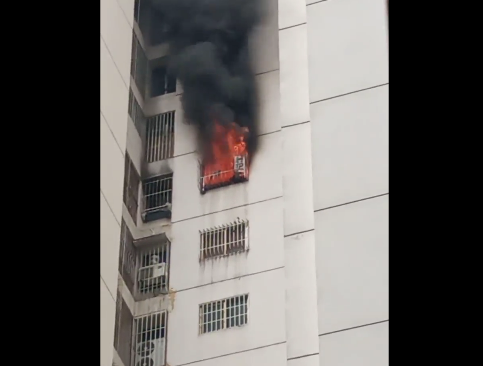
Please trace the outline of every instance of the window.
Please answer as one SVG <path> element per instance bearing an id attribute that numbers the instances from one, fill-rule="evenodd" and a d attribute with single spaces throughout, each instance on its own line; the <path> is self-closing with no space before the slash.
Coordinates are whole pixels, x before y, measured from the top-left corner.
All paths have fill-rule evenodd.
<path id="1" fill-rule="evenodd" d="M 121 236 L 119 258 L 119 271 L 128 289 L 135 298 L 140 299 L 155 296 L 159 294 L 168 292 L 169 262 L 169 242 L 165 235 L 152 235 L 148 237 L 134 240 L 132 235 L 124 220 L 121 221 Z"/>
<path id="2" fill-rule="evenodd" d="M 163 311 L 135 318 L 134 322 L 135 336 L 134 334 L 135 345 L 134 366 L 142 366 L 146 365 L 153 366 L 165 366 L 166 336 L 166 331 L 167 315 L 166 311 Z"/>
<path id="3" fill-rule="evenodd" d="M 135 224 L 137 224 L 138 204 L 138 189 L 140 181 L 140 177 L 134 165 L 126 151 L 125 158 L 124 188 L 123 191 L 123 201 L 127 208 Z"/>
<path id="4" fill-rule="evenodd" d="M 131 76 L 133 77 L 137 87 L 143 99 L 145 98 L 146 82 L 147 78 L 148 66 L 148 60 L 142 47 L 139 41 L 134 32 L 133 33 L 132 49 L 131 70 Z"/>
<path id="5" fill-rule="evenodd" d="M 151 76 L 150 77 L 150 96 L 155 97 L 166 94 L 170 93 L 174 93 L 176 90 L 176 78 L 168 72 L 167 62 L 167 58 L 163 57 L 155 60 L 150 61 Z"/>
<path id="6" fill-rule="evenodd" d="M 137 101 L 131 88 L 129 88 L 129 99 L 128 112 L 134 124 L 139 135 L 142 136 L 142 128 L 145 124 L 144 123 L 145 118 L 142 109 Z"/>
<path id="7" fill-rule="evenodd" d="M 243 326 L 248 323 L 248 294 L 238 296 L 199 305 L 199 334 L 202 334 L 230 328 Z"/>
<path id="8" fill-rule="evenodd" d="M 115 318 L 114 341 L 114 346 L 120 358 L 125 365 L 129 365 L 131 359 L 132 339 L 132 333 L 133 317 L 130 310 L 119 291 L 117 293 Z"/>
<path id="9" fill-rule="evenodd" d="M 165 245 L 150 248 L 140 251 L 138 255 L 137 288 L 138 292 L 142 294 L 156 294 L 168 292 L 168 264 L 169 255 L 168 251 L 169 247 L 166 243 Z"/>
<path id="10" fill-rule="evenodd" d="M 175 117 L 175 111 L 170 111 L 147 119 L 146 134 L 146 161 L 149 163 L 170 158 L 172 158 L 174 153 L 174 139 Z"/>
<path id="11" fill-rule="evenodd" d="M 172 186 L 172 182 L 173 174 L 168 174 L 147 179 L 148 180 L 143 181 L 143 197 L 144 209 L 142 215 L 144 221 L 146 222 L 164 218 L 171 218 Z"/>
<path id="12" fill-rule="evenodd" d="M 237 221 L 224 225 L 200 231 L 200 260 L 221 256 L 244 251 L 248 249 L 248 221 L 238 219 Z"/>
<path id="13" fill-rule="evenodd" d="M 119 271 L 126 285 L 132 294 L 134 291 L 134 287 L 136 271 L 136 251 L 133 245 L 133 237 L 131 233 L 124 220 L 122 220 L 121 225 L 120 251 L 119 260 Z"/>
<path id="14" fill-rule="evenodd" d="M 212 150 L 211 153 L 212 157 L 211 161 L 200 162 L 200 172 L 199 187 L 202 194 L 206 193 L 209 190 L 241 182 L 247 181 L 249 176 L 249 160 L 245 140 L 248 132 L 248 128 L 241 128 L 235 122 L 230 125 L 224 126 L 215 123 L 213 143 L 211 145 Z"/>

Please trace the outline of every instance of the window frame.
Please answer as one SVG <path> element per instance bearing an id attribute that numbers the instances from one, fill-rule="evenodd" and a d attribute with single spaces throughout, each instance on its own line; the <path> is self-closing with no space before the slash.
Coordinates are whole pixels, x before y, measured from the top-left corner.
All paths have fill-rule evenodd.
<path id="1" fill-rule="evenodd" d="M 222 299 L 199 304 L 199 316 L 198 335 L 201 335 L 234 328 L 240 328 L 248 325 L 250 320 L 250 297 L 248 292 L 243 294 L 233 296 Z M 242 325 L 227 326 L 227 302 L 233 299 L 235 300 L 238 298 L 244 298 L 244 305 L 247 311 L 243 314 L 239 313 L 240 320 L 243 316 L 244 320 Z M 214 323 L 212 318 L 209 322 L 204 323 L 205 313 L 207 317 L 210 312 L 205 312 L 204 309 L 209 307 L 218 306 L 216 305 L 221 302 L 222 304 L 222 309 L 218 310 L 221 312 L 220 327 L 214 330 L 205 330 L 207 324 L 215 324 L 218 322 L 218 318 Z M 235 319 L 235 317 L 230 317 L 230 319 Z M 211 314 L 215 314 L 212 310 Z"/>
<path id="2" fill-rule="evenodd" d="M 234 254 L 246 252 L 249 250 L 249 220 L 237 218 L 235 221 L 225 224 L 213 227 L 199 231 L 199 258 L 200 262 L 205 260 L 219 258 Z M 231 241 L 226 237 L 230 235 L 230 230 L 235 229 L 235 233 L 237 231 L 240 226 L 243 230 L 243 238 L 237 238 L 233 241 Z M 227 239 L 220 244 L 216 246 L 216 238 Z M 215 236 L 215 240 L 209 240 L 210 238 L 210 233 L 215 233 L 214 235 L 222 234 L 219 236 Z M 222 253 L 216 251 L 219 248 L 222 247 L 223 249 Z M 208 247 L 210 241 L 212 245 Z M 208 253 L 213 251 L 215 254 Z M 236 244 L 230 247 L 231 244 Z"/>

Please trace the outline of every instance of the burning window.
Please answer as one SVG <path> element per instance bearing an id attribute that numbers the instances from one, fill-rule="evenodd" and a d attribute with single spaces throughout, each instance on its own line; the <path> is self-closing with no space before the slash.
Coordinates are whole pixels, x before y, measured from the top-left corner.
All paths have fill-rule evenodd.
<path id="1" fill-rule="evenodd" d="M 172 181 L 173 175 L 169 174 L 146 179 L 148 180 L 143 181 L 144 207 L 142 215 L 144 222 L 152 221 L 164 218 L 171 218 L 172 186 Z"/>
<path id="2" fill-rule="evenodd" d="M 200 260 L 221 256 L 244 251 L 248 248 L 248 221 L 238 220 L 237 221 L 224 225 L 200 231 Z"/>
<path id="3" fill-rule="evenodd" d="M 211 157 L 206 161 L 202 162 L 200 168 L 201 172 L 200 176 L 200 190 L 202 194 L 208 190 L 248 180 L 249 172 L 249 162 L 245 139 L 249 129 L 239 127 L 235 122 L 226 127 L 216 123 L 215 130 L 215 135 L 212 142 L 212 146 Z"/>
<path id="4" fill-rule="evenodd" d="M 230 328 L 243 326 L 247 324 L 248 320 L 248 294 L 238 296 L 199 305 L 199 334 L 202 334 Z"/>
<path id="5" fill-rule="evenodd" d="M 174 151 L 174 139 L 175 117 L 175 111 L 170 111 L 147 119 L 146 134 L 146 161 L 149 163 L 170 158 L 173 157 Z"/>

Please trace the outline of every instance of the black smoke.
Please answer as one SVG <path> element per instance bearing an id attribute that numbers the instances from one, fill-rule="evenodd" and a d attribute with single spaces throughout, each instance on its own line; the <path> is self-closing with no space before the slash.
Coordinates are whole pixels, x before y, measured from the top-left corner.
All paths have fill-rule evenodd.
<path id="1" fill-rule="evenodd" d="M 214 137 L 214 120 L 223 125 L 235 121 L 239 126 L 249 128 L 249 134 L 246 139 L 248 152 L 252 158 L 257 148 L 258 125 L 257 120 L 257 93 L 249 48 L 249 36 L 261 19 L 260 0 L 153 0 L 154 9 L 160 12 L 170 50 L 169 72 L 179 79 L 183 88 L 182 102 L 186 121 L 197 126 L 200 145 L 199 149 L 205 158 L 209 158 L 210 144 Z"/>

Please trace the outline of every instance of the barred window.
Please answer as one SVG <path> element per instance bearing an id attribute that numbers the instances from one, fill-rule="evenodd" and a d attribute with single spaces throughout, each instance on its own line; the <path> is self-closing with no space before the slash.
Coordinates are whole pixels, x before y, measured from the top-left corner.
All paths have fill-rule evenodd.
<path id="1" fill-rule="evenodd" d="M 148 118 L 146 128 L 146 161 L 149 163 L 170 158 L 172 158 L 174 154 L 174 143 L 175 111 L 171 111 Z"/>
<path id="2" fill-rule="evenodd" d="M 166 335 L 167 313 L 164 311 L 155 313 L 135 318 L 134 323 L 135 334 L 134 335 L 135 344 L 134 363 L 135 366 L 142 366 L 146 365 L 153 366 L 165 366 L 166 340 Z"/>
<path id="3" fill-rule="evenodd" d="M 131 88 L 129 88 L 129 99 L 128 112 L 134 124 L 139 135 L 142 136 L 142 127 L 146 124 L 144 123 L 145 119 L 144 114 L 141 107 L 140 106 L 133 93 Z"/>
<path id="4" fill-rule="evenodd" d="M 120 358 L 125 365 L 129 365 L 131 359 L 132 339 L 132 333 L 133 317 L 131 312 L 118 289 L 116 301 L 115 326 L 114 333 L 114 346 Z"/>
<path id="5" fill-rule="evenodd" d="M 163 293 L 168 291 L 168 280 L 169 246 L 166 244 L 160 246 L 148 248 L 140 251 L 138 255 L 138 262 L 139 264 L 137 274 L 138 291 L 142 294 L 156 294 Z"/>
<path id="6" fill-rule="evenodd" d="M 199 307 L 199 334 L 202 334 L 230 328 L 243 326 L 248 323 L 248 294 L 246 294 L 225 299 L 202 304 Z"/>
<path id="7" fill-rule="evenodd" d="M 132 294 L 133 293 L 136 273 L 136 251 L 133 245 L 133 237 L 131 233 L 124 220 L 122 220 L 121 225 L 120 251 L 119 260 L 119 271 L 126 285 Z"/>
<path id="8" fill-rule="evenodd" d="M 145 98 L 146 84 L 147 77 L 148 71 L 148 60 L 144 51 L 137 37 L 133 30 L 132 43 L 132 47 L 131 70 L 131 76 L 133 77 L 137 87 L 143 99 Z"/>
<path id="9" fill-rule="evenodd" d="M 129 212 L 134 223 L 137 223 L 138 207 L 138 192 L 140 180 L 140 177 L 128 153 L 126 151 L 125 158 L 125 167 L 124 180 L 123 197 L 123 201 L 127 208 Z"/>
<path id="10" fill-rule="evenodd" d="M 238 220 L 231 223 L 207 229 L 200 232 L 200 261 L 209 258 L 216 257 L 244 251 L 248 249 L 248 220 Z"/>
<path id="11" fill-rule="evenodd" d="M 171 218 L 172 186 L 173 174 L 169 174 L 146 179 L 148 180 L 143 181 L 144 209 L 142 215 L 144 221 L 146 222 L 164 218 Z"/>

